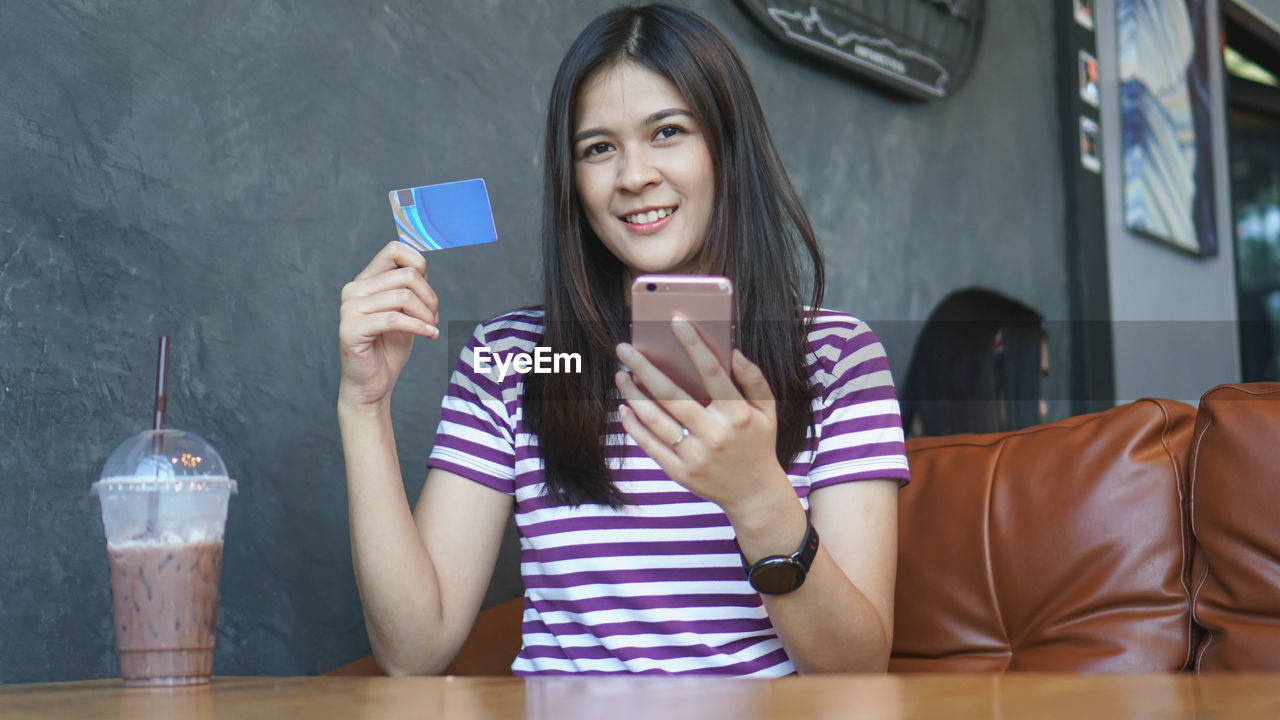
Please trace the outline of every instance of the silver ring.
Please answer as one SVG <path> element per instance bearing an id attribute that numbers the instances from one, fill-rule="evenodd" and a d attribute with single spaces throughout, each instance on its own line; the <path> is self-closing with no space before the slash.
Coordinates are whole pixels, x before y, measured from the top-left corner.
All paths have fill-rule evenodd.
<path id="1" fill-rule="evenodd" d="M 671 443 L 671 447 L 674 448 L 680 444 L 684 439 L 690 435 L 690 432 L 687 427 L 682 427 L 681 432 L 679 436 L 676 440 Z"/>

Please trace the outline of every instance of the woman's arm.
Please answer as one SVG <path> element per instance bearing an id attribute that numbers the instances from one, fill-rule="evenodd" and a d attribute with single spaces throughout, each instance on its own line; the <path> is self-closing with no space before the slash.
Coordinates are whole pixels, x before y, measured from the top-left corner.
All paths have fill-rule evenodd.
<path id="1" fill-rule="evenodd" d="M 347 407 L 339 410 L 347 472 L 350 533 L 354 569 L 371 646 L 378 665 L 390 675 L 438 674 L 452 661 L 469 633 L 490 580 L 512 503 L 511 497 L 439 468 L 430 469 L 415 512 L 411 514 L 404 493 L 389 413 L 371 414 Z"/>
<path id="2" fill-rule="evenodd" d="M 409 356 L 415 336 L 438 338 L 438 299 L 426 280 L 427 266 L 422 254 L 394 241 L 383 248 L 357 277 L 343 288 L 338 329 L 341 369 L 337 411 L 346 467 L 353 563 L 371 644 L 380 667 L 392 674 L 439 673 L 458 651 L 471 626 L 493 568 L 511 502 L 507 496 L 440 469 L 429 472 L 414 519 L 404 493 L 390 413 L 391 392 Z"/>
<path id="3" fill-rule="evenodd" d="M 819 548 L 802 587 L 788 594 L 763 597 L 769 617 L 798 672 L 884 672 L 887 668 L 893 636 L 893 608 L 897 553 L 897 480 L 865 480 L 827 486 L 813 491 L 810 497 L 810 519 L 819 536 Z M 752 563 L 771 555 L 788 555 L 798 550 L 805 532 L 805 515 L 789 482 L 773 498 L 759 497 L 754 504 L 726 508 L 745 557 Z"/>

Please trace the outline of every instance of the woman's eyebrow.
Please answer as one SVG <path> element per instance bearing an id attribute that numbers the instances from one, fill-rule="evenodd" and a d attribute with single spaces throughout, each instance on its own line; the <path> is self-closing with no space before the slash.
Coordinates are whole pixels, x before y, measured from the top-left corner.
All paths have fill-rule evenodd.
<path id="1" fill-rule="evenodd" d="M 670 117 L 678 115 L 691 116 L 690 112 L 681 108 L 670 108 L 658 111 L 645 118 L 645 125 L 653 124 Z"/>
<path id="2" fill-rule="evenodd" d="M 675 108 L 668 108 L 654 112 L 644 119 L 643 125 L 651 125 L 671 117 L 681 115 L 691 117 L 691 113 L 687 110 L 677 107 Z M 608 135 L 609 131 L 604 128 L 589 128 L 576 133 L 573 140 L 575 145 L 591 137 Z"/>

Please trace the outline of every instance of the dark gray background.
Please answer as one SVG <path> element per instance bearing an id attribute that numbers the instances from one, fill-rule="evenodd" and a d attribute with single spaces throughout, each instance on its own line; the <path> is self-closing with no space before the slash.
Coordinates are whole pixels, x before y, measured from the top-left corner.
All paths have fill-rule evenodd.
<path id="1" fill-rule="evenodd" d="M 197 432 L 219 448 L 241 489 L 230 505 L 216 673 L 286 675 L 322 672 L 369 652 L 349 560 L 344 475 L 333 408 L 337 382 L 335 331 L 339 290 L 393 234 L 386 190 L 475 176 L 488 180 L 500 243 L 430 255 L 430 274 L 451 333 L 537 297 L 540 139 L 551 78 L 561 55 L 586 21 L 613 3 L 590 1 L 227 0 L 223 2 L 9 0 L 0 4 L 0 549 L 0 683 L 94 678 L 116 673 L 101 522 L 88 490 L 113 446 L 149 424 L 156 337 L 173 336 L 169 425 Z M 998 288 L 1041 309 L 1052 320 L 1068 320 L 1051 3 L 991 0 L 977 64 L 965 85 L 944 102 L 908 103 L 784 53 L 727 0 L 689 3 L 731 37 L 751 71 L 778 145 L 825 247 L 830 283 L 826 306 L 854 313 L 881 329 L 898 379 L 911 352 L 909 326 L 952 289 L 975 284 Z M 420 342 L 397 390 L 394 413 L 407 493 L 418 495 L 452 359 L 444 342 Z M 508 546 L 487 603 L 519 593 L 518 573 Z M 1065 398 L 1064 372 L 1051 377 L 1050 398 Z M 1069 356 L 1063 333 L 1052 350 L 1059 368 Z"/>

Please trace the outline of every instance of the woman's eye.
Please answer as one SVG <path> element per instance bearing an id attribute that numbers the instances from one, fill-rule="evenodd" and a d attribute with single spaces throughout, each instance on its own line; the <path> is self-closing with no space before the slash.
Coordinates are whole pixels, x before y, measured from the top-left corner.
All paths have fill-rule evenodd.
<path id="1" fill-rule="evenodd" d="M 679 134 L 683 132 L 681 128 L 671 125 L 662 127 L 658 130 L 656 136 L 660 138 L 667 139 Z"/>
<path id="2" fill-rule="evenodd" d="M 597 155 L 608 151 L 611 147 L 606 143 L 601 142 L 587 147 L 583 153 L 583 157 L 589 157 L 593 155 Z"/>

